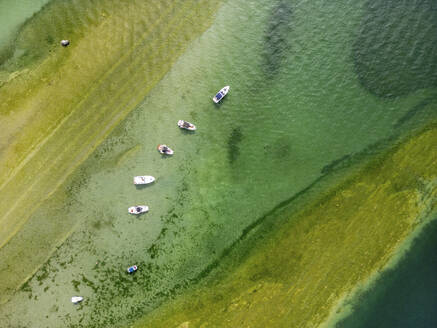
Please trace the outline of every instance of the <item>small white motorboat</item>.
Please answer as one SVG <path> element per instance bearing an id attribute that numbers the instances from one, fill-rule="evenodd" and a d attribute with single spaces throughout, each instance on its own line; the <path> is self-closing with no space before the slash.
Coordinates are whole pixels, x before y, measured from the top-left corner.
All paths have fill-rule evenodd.
<path id="1" fill-rule="evenodd" d="M 132 214 L 139 215 L 137 214 L 145 213 L 149 211 L 149 207 L 145 205 L 136 205 L 138 206 L 133 206 L 128 208 L 129 213 Z"/>
<path id="2" fill-rule="evenodd" d="M 153 183 L 155 180 L 156 179 L 152 176 L 135 176 L 133 182 L 134 180 L 134 184 L 138 185 L 147 184 Z"/>
<path id="3" fill-rule="evenodd" d="M 212 98 L 215 103 L 219 103 L 224 97 L 229 92 L 230 86 L 225 86 Z"/>
<path id="4" fill-rule="evenodd" d="M 174 153 L 174 151 L 168 147 L 168 146 L 164 144 L 159 144 L 157 148 L 160 153 L 166 155 L 173 155 Z"/>
<path id="5" fill-rule="evenodd" d="M 194 131 L 196 130 L 196 126 L 193 124 L 189 122 L 183 120 L 179 120 L 178 122 L 178 126 L 182 129 L 185 129 L 190 131 Z"/>
<path id="6" fill-rule="evenodd" d="M 77 304 L 83 301 L 83 297 L 77 296 L 75 296 L 71 298 L 71 302 L 75 304 Z"/>
<path id="7" fill-rule="evenodd" d="M 135 265 L 128 267 L 127 270 L 128 273 L 135 273 L 133 272 L 137 271 L 138 267 Z"/>

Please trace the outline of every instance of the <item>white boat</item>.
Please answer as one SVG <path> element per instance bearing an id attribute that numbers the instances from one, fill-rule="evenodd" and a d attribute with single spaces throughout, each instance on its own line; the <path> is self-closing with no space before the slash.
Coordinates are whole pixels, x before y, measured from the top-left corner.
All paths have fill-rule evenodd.
<path id="1" fill-rule="evenodd" d="M 183 120 L 179 120 L 178 122 L 178 126 L 182 129 L 185 129 L 190 131 L 194 131 L 196 130 L 196 126 L 193 124 L 189 122 Z"/>
<path id="2" fill-rule="evenodd" d="M 168 146 L 164 144 L 159 144 L 157 148 L 160 153 L 162 154 L 169 155 L 173 155 L 174 153 L 174 151 L 168 147 Z"/>
<path id="3" fill-rule="evenodd" d="M 82 300 L 83 302 L 83 297 L 77 296 L 75 296 L 71 298 L 71 302 L 75 304 L 77 304 L 81 302 Z"/>
<path id="4" fill-rule="evenodd" d="M 139 215 L 137 214 L 145 213 L 149 211 L 149 207 L 145 205 L 137 205 L 128 208 L 129 213 L 132 214 Z"/>
<path id="5" fill-rule="evenodd" d="M 230 86 L 225 86 L 212 98 L 215 103 L 216 103 L 220 102 L 223 98 L 229 92 Z"/>
<path id="6" fill-rule="evenodd" d="M 153 183 L 155 180 L 156 179 L 152 176 L 135 176 L 133 182 L 134 180 L 134 184 L 138 185 L 147 184 Z"/>
<path id="7" fill-rule="evenodd" d="M 135 265 L 128 267 L 127 270 L 128 273 L 135 273 L 133 272 L 137 271 L 138 267 Z"/>

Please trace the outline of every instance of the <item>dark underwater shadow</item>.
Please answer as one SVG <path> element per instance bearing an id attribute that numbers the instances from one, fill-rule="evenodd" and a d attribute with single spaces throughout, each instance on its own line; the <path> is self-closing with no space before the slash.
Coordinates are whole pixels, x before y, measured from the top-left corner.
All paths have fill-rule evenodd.
<path id="1" fill-rule="evenodd" d="M 266 77 L 271 79 L 275 77 L 280 70 L 283 60 L 290 48 L 290 45 L 288 41 L 288 35 L 291 30 L 292 15 L 293 13 L 291 5 L 288 0 L 279 0 L 272 10 L 267 26 L 264 37 L 263 55 L 262 67 Z"/>
<path id="2" fill-rule="evenodd" d="M 356 39 L 353 46 L 353 60 L 357 76 L 363 87 L 376 96 L 388 98 L 402 96 L 423 88 L 437 86 L 437 1 L 431 0 L 409 1 L 387 0 L 378 0 L 365 3 L 364 13 Z"/>
<path id="3" fill-rule="evenodd" d="M 418 115 L 426 110 L 429 105 L 437 102 L 437 96 L 435 97 L 429 97 L 423 100 L 416 105 L 414 106 L 400 118 L 398 119 L 394 125 L 395 129 L 400 127 Z"/>
<path id="4" fill-rule="evenodd" d="M 243 135 L 240 127 L 236 127 L 235 129 L 234 127 L 228 139 L 227 145 L 228 147 L 228 157 L 230 164 L 232 164 L 237 160 L 240 155 L 240 144 L 243 139 Z"/>
<path id="5" fill-rule="evenodd" d="M 141 190 L 150 188 L 155 185 L 158 179 L 156 179 L 153 183 L 145 184 L 135 184 L 135 188 L 138 190 Z"/>

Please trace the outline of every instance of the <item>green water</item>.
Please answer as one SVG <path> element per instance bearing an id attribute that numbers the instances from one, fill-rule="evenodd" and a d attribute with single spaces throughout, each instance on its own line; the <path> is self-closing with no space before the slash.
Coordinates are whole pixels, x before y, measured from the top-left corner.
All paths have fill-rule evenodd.
<path id="1" fill-rule="evenodd" d="M 437 317 L 435 313 L 437 302 L 436 296 L 437 286 L 437 261 L 435 257 L 437 246 L 437 222 L 435 218 L 414 240 L 410 250 L 404 255 L 398 265 L 382 274 L 374 284 L 367 290 L 359 295 L 352 303 L 348 304 L 352 309 L 352 313 L 334 325 L 339 328 L 378 327 L 437 327 Z"/>
<path id="2" fill-rule="evenodd" d="M 160 82 L 72 176 L 62 189 L 68 196 L 67 202 L 61 205 L 50 199 L 34 214 L 32 220 L 47 216 L 63 222 L 76 222 L 78 227 L 21 291 L 0 308 L 0 320 L 11 326 L 72 327 L 89 326 L 121 326 L 141 316 L 209 273 L 212 264 L 220 261 L 224 250 L 246 233 L 251 226 L 277 205 L 303 190 L 341 161 L 358 152 L 372 152 L 375 143 L 424 123 L 433 113 L 429 109 L 435 102 L 435 70 L 422 68 L 436 61 L 435 35 L 421 33 L 421 23 L 407 35 L 412 43 L 416 34 L 421 36 L 413 48 L 418 54 L 406 51 L 405 34 L 398 32 L 410 24 L 401 15 L 410 9 L 401 6 L 392 12 L 384 11 L 396 33 L 387 32 L 387 39 L 381 38 L 377 32 L 385 21 L 370 18 L 371 24 L 365 25 L 370 10 L 363 1 L 312 2 L 282 1 L 239 1 L 228 2 L 219 7 L 211 27 L 195 41 Z M 415 83 L 403 85 L 404 75 L 399 74 L 392 80 L 388 79 L 405 57 L 414 57 L 417 64 Z M 144 174 L 154 175 L 158 179 L 154 185 L 135 189 L 131 177 Z M 126 207 L 143 202 L 150 206 L 150 213 L 137 218 L 128 215 Z M 224 85 L 231 85 L 230 94 L 216 107 L 209 98 Z M 184 133 L 175 126 L 179 118 L 191 121 L 199 127 L 194 134 Z M 176 152 L 172 158 L 161 158 L 155 150 L 157 143 L 168 143 Z M 415 8 L 422 22 L 435 27 L 434 17 Z M 69 297 L 77 294 L 85 297 L 85 303 L 73 308 Z M 140 268 L 136 275 L 127 276 L 123 270 L 135 263 Z M 369 43 L 382 51 L 362 53 Z M 378 70 L 386 74 L 387 79 L 379 79 Z M 389 63 L 367 67 L 363 63 Z M 399 81 L 390 93 L 390 82 Z M 400 70 L 408 76 L 408 67 Z M 387 50 L 385 40 L 391 40 Z"/>
<path id="3" fill-rule="evenodd" d="M 50 0 L 22 0 L 18 1 L 12 0 L 0 0 L 0 20 L 1 24 L 0 33 L 0 55 L 4 49 L 3 49 L 13 38 L 15 33 L 19 31 L 19 26 L 28 18 L 33 14 L 39 10 L 43 5 Z"/>

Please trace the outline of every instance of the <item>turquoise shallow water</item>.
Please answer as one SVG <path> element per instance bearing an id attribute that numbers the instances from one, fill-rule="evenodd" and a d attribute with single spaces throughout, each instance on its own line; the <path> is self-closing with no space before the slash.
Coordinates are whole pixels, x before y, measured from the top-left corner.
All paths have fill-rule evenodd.
<path id="1" fill-rule="evenodd" d="M 52 207 L 49 200 L 34 216 L 50 215 L 57 219 L 78 221 L 78 228 L 21 292 L 0 309 L 0 317 L 11 326 L 36 324 L 51 327 L 87 325 L 104 327 L 122 325 L 152 309 L 162 301 L 196 281 L 248 227 L 277 205 L 303 190 L 341 160 L 359 152 L 372 152 L 373 144 L 427 120 L 428 105 L 436 100 L 433 68 L 425 69 L 436 55 L 434 35 L 422 34 L 422 22 L 406 34 L 402 32 L 416 16 L 433 27 L 433 16 L 418 10 L 403 18 L 409 7 L 396 6 L 394 11 L 380 10 L 382 18 L 363 2 L 341 1 L 328 4 L 324 1 L 301 2 L 285 1 L 231 1 L 220 8 L 210 29 L 202 35 L 178 61 L 164 78 L 75 174 L 65 188 L 70 198 L 61 209 Z M 398 75 L 397 63 L 414 56 L 418 74 L 406 84 L 402 74 Z M 154 186 L 134 188 L 131 176 L 150 173 L 158 178 Z M 143 202 L 151 207 L 150 213 L 139 218 L 130 217 L 126 207 Z M 216 107 L 209 98 L 226 83 L 231 86 L 230 94 Z M 195 134 L 180 132 L 176 126 L 178 118 L 194 122 L 199 127 Z M 156 151 L 156 144 L 165 142 L 177 151 L 173 158 L 161 158 Z M 85 297 L 84 305 L 72 309 L 69 299 L 75 293 Z M 124 269 L 135 263 L 141 268 L 135 276 L 125 276 Z M 413 48 L 402 40 L 413 39 L 417 35 L 421 36 Z M 378 70 L 384 72 L 388 80 L 374 79 Z M 390 90 L 389 83 L 395 83 L 394 91 L 378 94 L 374 90 Z M 408 76 L 410 65 L 401 69 Z M 386 38 L 381 39 L 379 30 L 385 31 Z"/>
<path id="2" fill-rule="evenodd" d="M 24 23 L 26 19 L 39 10 L 43 5 L 50 0 L 22 0 L 18 1 L 12 0 L 0 0 L 0 20 L 1 24 L 0 29 L 0 60 L 1 58 L 2 52 L 9 42 L 11 42 L 16 32 L 18 32 L 19 26 Z"/>

